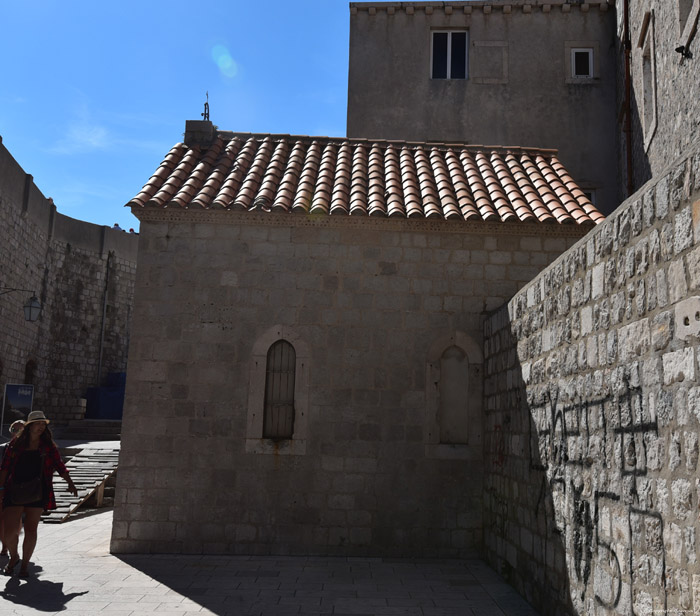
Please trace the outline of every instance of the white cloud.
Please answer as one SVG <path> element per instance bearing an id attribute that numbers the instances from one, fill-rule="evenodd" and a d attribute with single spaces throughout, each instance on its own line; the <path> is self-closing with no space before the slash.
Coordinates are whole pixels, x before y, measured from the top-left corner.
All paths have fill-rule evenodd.
<path id="1" fill-rule="evenodd" d="M 63 137 L 47 150 L 52 154 L 65 155 L 83 154 L 98 151 L 113 150 L 122 147 L 165 153 L 173 145 L 153 140 L 143 139 L 136 139 L 116 134 L 105 125 L 92 121 L 84 109 L 78 119 L 68 124 Z"/>
<path id="2" fill-rule="evenodd" d="M 108 131 L 104 126 L 82 123 L 80 124 L 73 124 L 69 126 L 64 137 L 57 142 L 50 150 L 52 153 L 68 155 L 106 149 L 110 146 L 110 140 Z"/>

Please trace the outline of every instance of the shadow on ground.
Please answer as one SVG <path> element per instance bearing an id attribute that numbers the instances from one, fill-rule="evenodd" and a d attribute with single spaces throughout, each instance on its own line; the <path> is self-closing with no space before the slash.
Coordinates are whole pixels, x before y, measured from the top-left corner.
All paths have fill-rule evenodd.
<path id="1" fill-rule="evenodd" d="M 287 614 L 317 615 L 322 614 L 368 615 L 447 616 L 470 614 L 477 616 L 536 616 L 536 612 L 497 574 L 482 561 L 422 560 L 401 560 L 374 558 L 243 556 L 121 555 L 120 560 L 217 615 L 234 614 L 282 615 Z"/>
<path id="2" fill-rule="evenodd" d="M 0 593 L 1 598 L 16 605 L 30 607 L 38 611 L 52 613 L 66 610 L 69 603 L 73 598 L 87 594 L 88 591 L 67 593 L 63 592 L 63 582 L 54 582 L 37 578 L 42 568 L 34 566 L 30 571 L 30 577 L 25 579 L 15 575 L 10 577 L 0 578 L 6 580 L 4 587 Z"/>

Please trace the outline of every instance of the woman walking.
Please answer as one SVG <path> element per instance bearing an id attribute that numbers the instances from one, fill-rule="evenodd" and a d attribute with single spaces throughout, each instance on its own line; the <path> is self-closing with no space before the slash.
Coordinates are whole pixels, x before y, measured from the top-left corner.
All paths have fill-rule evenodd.
<path id="1" fill-rule="evenodd" d="M 9 428 L 10 439 L 7 443 L 0 445 L 0 467 L 6 451 L 12 441 L 13 441 L 20 435 L 25 423 L 23 420 L 17 420 L 12 423 Z M 2 541 L 2 547 L 0 551 L 0 555 L 5 556 L 9 556 L 9 551 L 6 546 L 5 541 L 4 525 L 2 513 L 3 509 L 2 496 L 2 492 L 0 492 L 0 538 Z"/>
<path id="2" fill-rule="evenodd" d="M 11 575 L 20 560 L 18 546 L 23 513 L 25 515 L 22 560 L 20 576 L 26 577 L 28 573 L 28 566 L 37 541 L 37 531 L 42 511 L 56 509 L 52 477 L 54 470 L 68 483 L 69 491 L 77 497 L 77 490 L 62 460 L 48 427 L 49 421 L 41 411 L 32 411 L 29 415 L 21 434 L 9 446 L 0 469 L 0 493 L 3 497 L 3 519 L 6 543 L 10 551 L 10 559 L 5 569 L 6 574 Z"/>

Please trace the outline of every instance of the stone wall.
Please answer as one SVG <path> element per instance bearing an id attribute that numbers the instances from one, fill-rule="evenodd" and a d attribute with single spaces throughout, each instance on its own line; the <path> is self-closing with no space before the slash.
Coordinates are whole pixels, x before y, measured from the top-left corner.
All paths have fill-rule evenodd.
<path id="1" fill-rule="evenodd" d="M 0 274 L 0 286 L 30 290 L 0 295 L 0 385 L 25 382 L 27 364 L 34 363 L 35 408 L 43 410 L 58 423 L 82 418 L 86 408 L 81 403 L 86 387 L 99 385 L 108 372 L 122 372 L 126 370 L 131 308 L 135 276 L 138 236 L 76 220 L 58 213 L 55 206 L 44 196 L 0 142 L 0 261 L 4 265 Z M 40 319 L 33 323 L 25 321 L 22 306 L 33 291 L 43 305 Z"/>
<path id="2" fill-rule="evenodd" d="M 360 554 L 419 556 L 472 556 L 481 544 L 481 342 L 484 311 L 494 310 L 584 233 L 574 226 L 464 223 L 244 212 L 181 212 L 141 210 L 141 239 L 112 547 L 113 552 Z M 292 343 L 296 353 L 294 438 L 282 440 L 264 439 L 260 429 L 264 400 L 266 353 L 279 338 Z M 442 356 L 456 346 L 468 357 L 469 388 L 445 388 Z M 438 392 L 464 400 L 470 414 L 443 439 Z"/>
<path id="3" fill-rule="evenodd" d="M 697 613 L 700 609 L 700 565 L 697 561 L 698 508 L 700 496 L 698 473 L 698 445 L 700 424 L 700 149 L 697 144 L 684 158 L 659 174 L 619 208 L 616 213 L 556 261 L 487 321 L 485 329 L 485 475 L 484 486 L 485 552 L 489 560 L 543 613 L 630 614 L 639 615 Z"/>
<path id="4" fill-rule="evenodd" d="M 700 37 L 693 33 L 693 27 L 697 22 L 700 9 L 700 0 L 629 0 L 630 39 L 631 43 L 630 66 L 632 95 L 631 108 L 634 191 L 666 167 L 668 162 L 682 155 L 688 147 L 700 138 L 700 80 L 698 76 L 698 60 L 700 56 Z M 624 53 L 622 42 L 618 39 L 618 96 L 620 101 L 624 101 Z M 618 35 L 624 34 L 624 0 L 616 0 Z M 621 133 L 621 185 L 626 185 L 626 164 L 625 135 Z M 676 49 L 680 46 L 686 46 L 692 57 L 683 57 Z"/>

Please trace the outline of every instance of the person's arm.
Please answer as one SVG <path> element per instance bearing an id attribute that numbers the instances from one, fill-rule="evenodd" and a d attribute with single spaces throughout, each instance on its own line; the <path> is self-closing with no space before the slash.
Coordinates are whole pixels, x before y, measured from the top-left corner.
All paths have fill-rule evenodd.
<path id="1" fill-rule="evenodd" d="M 68 489 L 76 498 L 78 494 L 77 489 L 62 459 L 58 450 L 55 445 L 50 447 L 49 454 L 52 463 L 59 475 L 68 485 Z"/>
<path id="2" fill-rule="evenodd" d="M 59 474 L 63 480 L 67 482 L 69 491 L 75 496 L 77 497 L 78 495 L 77 487 L 76 487 L 67 470 L 63 474 Z"/>

